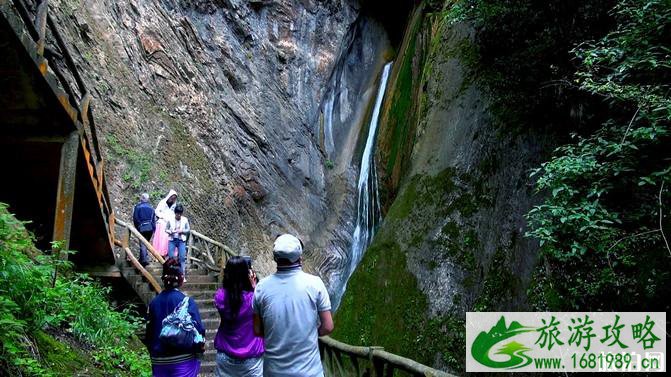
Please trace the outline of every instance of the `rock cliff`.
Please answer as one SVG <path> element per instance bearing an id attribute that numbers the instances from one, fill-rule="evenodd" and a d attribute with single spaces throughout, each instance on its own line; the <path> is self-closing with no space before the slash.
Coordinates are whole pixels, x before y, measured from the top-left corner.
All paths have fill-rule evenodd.
<path id="1" fill-rule="evenodd" d="M 537 245 L 525 237 L 525 215 L 533 203 L 529 169 L 535 166 L 551 147 L 547 135 L 535 131 L 509 132 L 495 124 L 483 81 L 478 78 L 473 62 L 476 49 L 475 31 L 469 24 L 451 21 L 447 12 L 418 6 L 407 27 L 390 82 L 380 126 L 377 154 L 386 213 L 381 227 L 349 284 L 336 318 L 339 325 L 334 336 L 347 342 L 382 345 L 388 350 L 436 367 L 457 372 L 463 371 L 464 329 L 465 312 L 479 310 L 523 310 L 527 308 L 526 291 L 536 259 Z"/>
<path id="2" fill-rule="evenodd" d="M 171 187 L 177 190 L 195 227 L 245 253 L 258 256 L 258 266 L 267 273 L 272 267 L 268 250 L 274 235 L 287 231 L 300 234 L 308 244 L 310 265 L 324 264 L 326 272 L 333 263 L 321 250 L 340 257 L 347 242 L 353 180 L 350 162 L 360 123 L 351 120 L 365 112 L 367 92 L 382 63 L 381 55 L 388 45 L 383 28 L 369 17 L 361 16 L 357 2 L 348 0 L 248 0 L 134 0 L 121 2 L 105 0 L 56 0 L 51 5 L 95 97 L 94 112 L 107 159 L 106 172 L 117 215 L 127 219 L 140 192 L 149 192 L 155 204 Z M 336 88 L 349 90 L 337 99 L 339 121 L 331 131 L 336 135 L 338 151 L 324 144 L 323 102 Z"/>

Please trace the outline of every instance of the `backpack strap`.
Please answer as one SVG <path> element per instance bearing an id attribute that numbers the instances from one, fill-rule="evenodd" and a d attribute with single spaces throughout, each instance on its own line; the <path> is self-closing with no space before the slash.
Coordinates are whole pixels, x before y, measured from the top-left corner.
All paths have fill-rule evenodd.
<path id="1" fill-rule="evenodd" d="M 175 311 L 177 312 L 179 316 L 183 318 L 188 314 L 189 300 L 189 296 L 185 296 L 181 302 L 178 306 Z"/>

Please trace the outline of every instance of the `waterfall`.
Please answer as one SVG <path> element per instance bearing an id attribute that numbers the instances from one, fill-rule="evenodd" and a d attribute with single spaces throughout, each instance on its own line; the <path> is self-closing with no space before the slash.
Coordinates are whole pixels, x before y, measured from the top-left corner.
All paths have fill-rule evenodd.
<path id="1" fill-rule="evenodd" d="M 381 216 L 374 153 L 379 118 L 387 83 L 393 62 L 388 62 L 383 68 L 371 118 L 369 124 L 366 142 L 361 159 L 357 190 L 357 205 L 356 224 L 352 238 L 352 242 L 349 255 L 349 262 L 341 273 L 340 289 L 335 292 L 333 307 L 337 308 L 345 291 L 348 280 L 361 260 L 365 251 L 373 237 Z"/>

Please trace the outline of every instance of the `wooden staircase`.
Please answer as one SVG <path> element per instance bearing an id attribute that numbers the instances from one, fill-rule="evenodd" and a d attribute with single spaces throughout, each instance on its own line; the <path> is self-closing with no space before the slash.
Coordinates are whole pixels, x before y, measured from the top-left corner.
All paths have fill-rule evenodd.
<path id="1" fill-rule="evenodd" d="M 189 243 L 189 256 L 186 267 L 186 283 L 181 287 L 181 291 L 194 299 L 199 309 L 202 322 L 206 330 L 206 341 L 205 352 L 202 356 L 200 376 L 214 376 L 216 353 L 213 342 L 220 322 L 220 317 L 213 303 L 214 295 L 219 285 L 220 274 L 212 263 L 202 262 L 217 260 L 224 258 L 222 264 L 232 254 L 216 242 L 210 245 L 202 245 L 203 242 L 210 243 L 210 239 L 203 240 L 196 231 Z M 163 259 L 148 243 L 149 258 L 153 261 L 143 268 L 137 260 L 133 252 L 137 253 L 141 236 L 132 227 L 119 220 L 118 225 L 127 230 L 117 242 L 117 265 L 123 276 L 147 306 L 155 296 L 162 288 L 160 281 Z M 211 255 L 214 250 L 215 256 Z"/>
<path id="2" fill-rule="evenodd" d="M 214 376 L 214 370 L 216 355 L 213 342 L 220 321 L 218 312 L 213 304 L 213 298 L 216 290 L 219 285 L 217 281 L 217 275 L 211 272 L 192 264 L 191 266 L 187 266 L 187 281 L 181 288 L 182 292 L 193 298 L 197 303 L 203 324 L 206 329 L 206 351 L 202 358 L 201 371 L 201 376 Z M 129 261 L 124 261 L 120 268 L 122 274 L 145 304 L 149 304 L 156 294 L 147 280 Z M 152 276 L 159 277 L 162 271 L 161 264 L 155 261 L 144 267 Z"/>
<path id="3" fill-rule="evenodd" d="M 193 230 L 188 242 L 187 281 L 180 289 L 196 301 L 206 333 L 206 341 L 205 352 L 202 356 L 200 376 L 214 376 L 216 355 L 213 343 L 220 321 L 220 317 L 213 303 L 214 295 L 223 277 L 223 267 L 229 257 L 235 255 L 230 248 Z M 398 355 L 387 352 L 381 347 L 355 346 L 339 342 L 328 337 L 320 337 L 319 345 L 325 376 L 330 377 L 343 377 L 347 376 L 368 377 L 397 376 L 425 376 L 445 377 L 452 376 L 444 372 L 434 369 Z M 114 240 L 117 247 L 116 255 L 117 265 L 121 273 L 145 304 L 149 303 L 162 288 L 158 281 L 161 274 L 164 260 L 142 236 L 131 226 L 117 219 L 117 225 L 125 229 L 121 237 Z M 148 249 L 152 262 L 143 268 L 132 253 L 131 248 L 137 253 L 138 242 L 144 242 Z"/>

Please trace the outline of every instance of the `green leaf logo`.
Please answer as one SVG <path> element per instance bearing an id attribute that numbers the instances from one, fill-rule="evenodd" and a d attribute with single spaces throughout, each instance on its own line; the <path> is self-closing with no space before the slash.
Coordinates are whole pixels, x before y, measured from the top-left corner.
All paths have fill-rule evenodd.
<path id="1" fill-rule="evenodd" d="M 511 341 L 501 346 L 494 354 L 509 356 L 508 360 L 500 361 L 492 360 L 489 355 L 491 349 L 500 343 L 520 333 L 535 331 L 534 327 L 524 326 L 515 321 L 511 322 L 509 327 L 506 326 L 504 316 L 501 316 L 498 322 L 487 332 L 482 331 L 476 338 L 473 343 L 471 349 L 471 353 L 474 359 L 483 365 L 491 368 L 502 369 L 516 369 L 529 365 L 532 361 L 531 357 L 527 356 L 525 352 L 531 349 L 522 344 L 515 341 Z"/>

